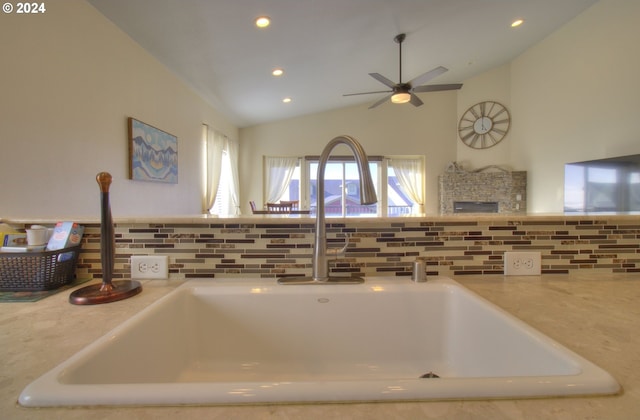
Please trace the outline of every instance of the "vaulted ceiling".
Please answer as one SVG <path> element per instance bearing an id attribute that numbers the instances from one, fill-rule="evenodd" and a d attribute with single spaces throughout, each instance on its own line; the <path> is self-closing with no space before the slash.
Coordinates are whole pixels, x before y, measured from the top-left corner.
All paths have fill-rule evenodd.
<path id="1" fill-rule="evenodd" d="M 510 61 L 589 7 L 598 0 L 100 0 L 87 0 L 95 7 L 235 124 L 242 127 L 364 103 L 373 103 L 385 95 L 379 94 L 343 97 L 347 93 L 386 90 L 385 86 L 367 74 L 378 73 L 395 82 L 399 81 L 398 46 L 393 40 L 398 33 L 406 33 L 402 51 L 402 81 L 408 81 L 438 66 L 450 69 L 427 84 L 457 83 Z M 260 15 L 270 16 L 272 23 L 268 28 L 258 29 L 253 22 Z M 282 68 L 285 72 L 280 78 L 270 75 L 274 68 Z M 513 29 L 510 25 L 517 17 L 525 20 L 520 27 Z M 412 106 L 385 103 L 371 113 L 388 106 Z M 430 93 L 419 93 L 420 98 L 426 102 Z M 282 103 L 284 97 L 292 98 L 290 103 Z"/>

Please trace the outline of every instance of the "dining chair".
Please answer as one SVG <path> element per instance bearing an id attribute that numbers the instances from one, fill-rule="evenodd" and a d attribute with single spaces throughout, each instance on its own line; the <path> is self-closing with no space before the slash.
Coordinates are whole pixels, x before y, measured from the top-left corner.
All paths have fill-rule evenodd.
<path id="1" fill-rule="evenodd" d="M 289 206 L 291 207 L 291 211 L 295 211 L 299 210 L 299 200 L 286 201 L 282 200 L 278 203 L 285 206 Z"/>
<path id="2" fill-rule="evenodd" d="M 267 208 L 267 211 L 271 213 L 290 213 L 292 210 L 292 205 L 289 203 L 285 203 L 281 202 L 279 203 L 268 203 L 266 204 Z"/>

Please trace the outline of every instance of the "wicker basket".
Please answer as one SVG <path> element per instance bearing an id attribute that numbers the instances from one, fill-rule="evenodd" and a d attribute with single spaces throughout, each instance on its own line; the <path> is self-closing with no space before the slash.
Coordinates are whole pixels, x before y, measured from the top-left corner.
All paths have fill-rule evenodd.
<path id="1" fill-rule="evenodd" d="M 71 282 L 74 278 L 76 264 L 81 246 L 76 246 L 59 250 L 35 252 L 6 252 L 0 253 L 0 291 L 39 291 L 55 289 Z"/>

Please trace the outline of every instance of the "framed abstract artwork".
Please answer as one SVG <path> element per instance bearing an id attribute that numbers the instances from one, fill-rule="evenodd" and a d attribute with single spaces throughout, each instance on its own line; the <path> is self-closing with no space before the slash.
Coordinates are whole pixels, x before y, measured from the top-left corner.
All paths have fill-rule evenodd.
<path id="1" fill-rule="evenodd" d="M 178 160 L 177 137 L 130 117 L 128 121 L 129 143 L 129 179 L 141 181 L 147 181 L 167 183 L 178 183 Z"/>

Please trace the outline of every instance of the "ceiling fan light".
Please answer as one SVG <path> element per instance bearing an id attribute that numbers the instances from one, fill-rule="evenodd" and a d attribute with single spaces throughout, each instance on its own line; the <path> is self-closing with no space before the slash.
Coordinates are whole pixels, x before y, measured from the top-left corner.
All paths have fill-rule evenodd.
<path id="1" fill-rule="evenodd" d="M 257 18 L 256 17 L 255 23 L 258 28 L 265 28 L 270 25 L 271 22 L 269 17 L 265 16 L 261 16 Z"/>
<path id="2" fill-rule="evenodd" d="M 391 98 L 392 103 L 399 104 L 407 103 L 411 100 L 411 96 L 410 93 L 404 92 L 398 92 L 400 93 L 395 93 Z"/>

